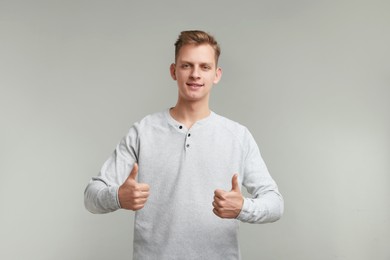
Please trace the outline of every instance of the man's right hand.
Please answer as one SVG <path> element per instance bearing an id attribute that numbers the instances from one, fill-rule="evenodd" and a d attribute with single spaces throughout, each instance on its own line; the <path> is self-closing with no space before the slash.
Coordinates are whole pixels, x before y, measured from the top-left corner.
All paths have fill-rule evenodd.
<path id="1" fill-rule="evenodd" d="M 121 208 L 135 211 L 143 208 L 146 202 L 149 195 L 149 190 L 150 188 L 148 184 L 140 183 L 136 182 L 136 177 L 138 173 L 138 165 L 139 164 L 135 163 L 132 170 L 130 174 L 123 184 L 119 187 L 118 194 L 119 201 Z"/>

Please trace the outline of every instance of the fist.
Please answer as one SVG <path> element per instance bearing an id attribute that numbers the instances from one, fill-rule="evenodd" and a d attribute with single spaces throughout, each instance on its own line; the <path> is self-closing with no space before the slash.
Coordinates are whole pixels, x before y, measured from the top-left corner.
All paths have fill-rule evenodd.
<path id="1" fill-rule="evenodd" d="M 214 214 L 222 218 L 236 218 L 241 211 L 243 205 L 244 199 L 241 193 L 238 182 L 238 176 L 236 173 L 232 178 L 232 188 L 230 191 L 226 191 L 219 189 L 215 190 L 214 195 L 214 200 L 212 204 L 214 208 L 213 209 Z"/>
<path id="2" fill-rule="evenodd" d="M 119 187 L 118 194 L 119 201 L 121 208 L 135 211 L 143 208 L 146 202 L 149 195 L 149 190 L 150 188 L 148 184 L 140 183 L 136 182 L 136 177 L 138 173 L 138 165 L 139 164 L 135 163 L 131 172 L 128 177 L 123 184 Z"/>

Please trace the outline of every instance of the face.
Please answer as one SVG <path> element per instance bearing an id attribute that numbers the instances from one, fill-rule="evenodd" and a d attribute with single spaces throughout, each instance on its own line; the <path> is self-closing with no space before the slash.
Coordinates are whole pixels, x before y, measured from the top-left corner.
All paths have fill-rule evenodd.
<path id="1" fill-rule="evenodd" d="M 180 50 L 175 64 L 171 65 L 170 70 L 172 78 L 177 81 L 180 101 L 185 102 L 204 101 L 208 101 L 211 89 L 213 85 L 218 83 L 222 74 L 222 70 L 216 67 L 215 55 L 214 50 L 211 46 L 207 44 L 201 45 L 184 45 Z"/>

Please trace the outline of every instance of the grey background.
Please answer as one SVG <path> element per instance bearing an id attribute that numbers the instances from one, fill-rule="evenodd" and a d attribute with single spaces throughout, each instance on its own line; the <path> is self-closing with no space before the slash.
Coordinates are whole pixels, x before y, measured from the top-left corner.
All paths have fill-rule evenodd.
<path id="1" fill-rule="evenodd" d="M 89 179 L 99 171 L 102 164 L 132 124 L 146 115 L 173 106 L 176 100 L 176 86 L 169 76 L 169 66 L 173 59 L 173 44 L 179 32 L 188 29 L 202 29 L 214 34 L 222 45 L 221 64 L 225 73 L 212 94 L 212 110 L 247 126 L 256 138 L 265 160 L 285 199 L 286 207 L 284 217 L 275 224 L 259 225 L 241 224 L 240 236 L 243 259 L 336 260 L 390 259 L 390 175 L 390 73 L 390 1 L 282 1 L 135 1 L 54 1 L 0 0 L 0 209 L 0 259 L 131 259 L 133 213 L 124 210 L 104 215 L 91 215 L 83 207 L 83 191 Z"/>

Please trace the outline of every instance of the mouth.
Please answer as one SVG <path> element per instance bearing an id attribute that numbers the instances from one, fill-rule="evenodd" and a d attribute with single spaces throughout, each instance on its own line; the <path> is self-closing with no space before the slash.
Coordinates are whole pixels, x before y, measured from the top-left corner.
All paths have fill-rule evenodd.
<path id="1" fill-rule="evenodd" d="M 204 84 L 197 83 L 191 82 L 187 83 L 186 84 L 186 85 L 192 88 L 199 88 L 204 86 Z"/>

